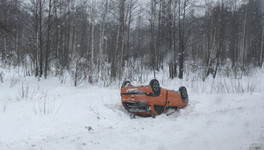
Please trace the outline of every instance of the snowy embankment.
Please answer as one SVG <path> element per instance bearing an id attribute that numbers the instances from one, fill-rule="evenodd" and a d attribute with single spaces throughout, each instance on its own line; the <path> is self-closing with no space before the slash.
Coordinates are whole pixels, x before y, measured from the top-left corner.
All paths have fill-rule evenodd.
<path id="1" fill-rule="evenodd" d="M 183 81 L 176 80 L 169 80 L 166 76 L 160 75 L 161 86 L 170 89 L 178 89 L 179 86 L 186 85 L 189 91 L 190 103 L 187 107 L 174 114 L 169 116 L 161 115 L 154 118 L 146 118 L 138 117 L 135 119 L 131 119 L 120 103 L 120 90 L 118 86 L 107 87 L 93 86 L 88 85 L 76 87 L 72 86 L 70 82 L 62 83 L 56 78 L 50 78 L 46 80 L 37 81 L 35 77 L 26 77 L 20 76 L 16 73 L 6 70 L 4 76 L 4 83 L 0 83 L 0 150 L 80 150 L 95 149 L 100 150 L 111 149 L 118 150 L 151 149 L 164 150 L 186 149 L 235 150 L 242 149 L 242 150 L 262 148 L 264 143 L 264 84 L 262 80 L 264 75 L 263 71 L 256 74 L 255 76 L 237 81 L 229 80 L 224 78 L 216 80 L 209 79 L 205 82 L 199 81 L 193 77 Z M 241 93 L 233 93 L 235 88 Z"/>

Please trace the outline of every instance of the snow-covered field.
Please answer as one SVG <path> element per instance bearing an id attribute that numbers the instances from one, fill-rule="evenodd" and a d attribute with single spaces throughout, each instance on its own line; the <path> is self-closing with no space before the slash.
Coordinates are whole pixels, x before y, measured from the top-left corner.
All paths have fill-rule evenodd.
<path id="1" fill-rule="evenodd" d="M 264 149 L 264 90 L 263 71 L 254 77 L 254 82 L 246 78 L 233 84 L 231 80 L 226 81 L 220 86 L 212 86 L 213 83 L 218 84 L 223 83 L 219 78 L 218 82 L 209 79 L 207 82 L 197 81 L 193 78 L 186 81 L 170 80 L 166 77 L 160 76 L 161 86 L 170 89 L 175 89 L 184 84 L 189 91 L 190 103 L 187 107 L 174 114 L 169 116 L 161 115 L 154 118 L 148 118 L 136 117 L 136 119 L 131 119 L 120 103 L 120 90 L 118 86 L 105 87 L 86 85 L 75 87 L 71 85 L 71 82 L 62 83 L 56 78 L 43 79 L 39 81 L 33 77 L 26 77 L 20 76 L 12 71 L 5 70 L 4 83 L 0 83 L 0 150 L 87 150 L 91 149 L 102 150 L 110 149 L 115 150 L 128 150 L 143 149 L 166 150 L 184 149 L 191 150 L 199 149 L 204 150 L 233 150 Z M 235 93 L 231 91 L 225 90 L 227 84 L 233 85 L 237 89 L 239 84 L 245 92 Z"/>

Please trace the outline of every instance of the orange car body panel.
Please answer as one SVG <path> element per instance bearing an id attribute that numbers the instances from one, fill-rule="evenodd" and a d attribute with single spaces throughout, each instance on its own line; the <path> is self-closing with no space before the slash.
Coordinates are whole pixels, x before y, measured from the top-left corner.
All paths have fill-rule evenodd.
<path id="1" fill-rule="evenodd" d="M 165 111 L 165 108 L 174 107 L 181 108 L 185 107 L 188 103 L 189 100 L 187 100 L 186 104 L 182 99 L 180 93 L 177 91 L 160 88 L 160 94 L 156 96 L 149 96 L 152 92 L 152 90 L 150 86 L 129 86 L 121 88 L 121 101 L 122 103 L 127 102 L 138 102 L 138 101 L 142 102 L 146 102 L 149 104 L 150 110 L 149 112 L 132 112 L 135 114 L 146 116 L 155 115 L 160 114 L 155 110 L 154 105 L 163 106 Z M 138 91 L 134 93 L 129 92 L 130 91 Z"/>

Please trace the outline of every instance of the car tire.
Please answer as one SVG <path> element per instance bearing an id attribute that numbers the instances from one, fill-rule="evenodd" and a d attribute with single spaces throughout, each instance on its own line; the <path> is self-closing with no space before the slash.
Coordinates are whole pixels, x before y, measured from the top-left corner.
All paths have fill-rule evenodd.
<path id="1" fill-rule="evenodd" d="M 160 85 L 157 79 L 152 79 L 149 84 L 154 94 L 155 94 L 159 95 L 160 93 Z"/>
<path id="2" fill-rule="evenodd" d="M 132 84 L 131 83 L 131 82 L 127 80 L 123 81 L 121 88 L 126 87 Z"/>
<path id="3" fill-rule="evenodd" d="M 186 87 L 183 86 L 179 88 L 179 90 L 181 97 L 184 103 L 185 102 L 186 103 L 188 99 L 188 93 Z"/>

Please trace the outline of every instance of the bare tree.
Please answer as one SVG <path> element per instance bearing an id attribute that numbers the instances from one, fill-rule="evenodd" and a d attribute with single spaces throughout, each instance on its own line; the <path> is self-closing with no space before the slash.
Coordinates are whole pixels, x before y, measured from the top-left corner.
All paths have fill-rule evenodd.
<path id="1" fill-rule="evenodd" d="M 98 76 L 101 76 L 102 78 L 102 71 L 101 71 L 103 67 L 102 64 L 103 66 L 103 51 L 105 42 L 104 41 L 106 37 L 105 36 L 105 24 L 108 11 L 109 4 L 108 0 L 106 0 L 102 2 L 101 7 L 102 12 L 101 16 L 100 29 L 100 33 L 99 50 L 98 67 Z"/>
<path id="2" fill-rule="evenodd" d="M 49 0 L 48 14 L 48 18 L 47 25 L 48 26 L 47 29 L 47 40 L 46 40 L 47 42 L 45 56 L 45 66 L 44 73 L 45 79 L 47 78 L 49 65 L 49 57 L 50 49 L 49 51 L 50 47 L 50 40 L 51 24 L 51 16 L 52 4 L 52 0 Z"/>
<path id="3" fill-rule="evenodd" d="M 190 14 L 191 15 L 192 10 L 191 6 L 193 2 L 194 1 L 188 0 L 180 0 L 178 3 L 178 26 L 179 44 L 179 54 L 178 52 L 179 58 L 179 74 L 178 76 L 181 80 L 183 77 L 184 67 L 185 55 L 187 54 L 185 54 L 188 42 L 189 42 L 190 32 L 190 28 L 187 27 L 190 26 L 191 22 L 186 21 L 189 19 L 187 18 Z"/>
<path id="4" fill-rule="evenodd" d="M 264 44 L 264 22 L 263 24 L 262 27 L 263 25 L 262 32 L 262 37 L 261 42 L 260 53 L 259 57 L 260 57 L 259 65 L 262 69 L 263 61 L 263 53 L 264 49 L 263 51 L 264 46 L 263 48 Z"/>

